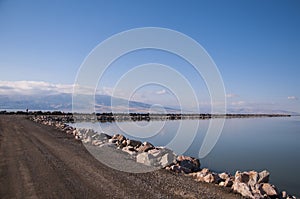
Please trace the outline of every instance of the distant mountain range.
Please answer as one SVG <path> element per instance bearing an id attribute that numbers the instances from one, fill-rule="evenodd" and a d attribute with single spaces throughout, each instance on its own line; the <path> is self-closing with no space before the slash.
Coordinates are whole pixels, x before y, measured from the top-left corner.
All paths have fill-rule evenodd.
<path id="1" fill-rule="evenodd" d="M 228 113 L 237 114 L 268 114 L 284 114 L 295 115 L 299 115 L 299 113 L 290 111 L 282 110 L 276 110 L 264 109 L 248 108 L 228 108 L 227 111 Z"/>
<path id="2" fill-rule="evenodd" d="M 72 111 L 72 94 L 56 94 L 54 95 L 0 95 L 0 110 L 27 110 L 25 109 L 34 110 L 50 110 Z M 125 112 L 129 109 L 130 112 L 149 112 L 149 109 L 154 110 L 152 111 L 158 110 L 150 104 L 134 101 L 128 101 L 124 99 L 118 98 L 114 98 L 110 96 L 106 95 L 96 95 L 95 98 L 96 103 L 95 105 L 97 112 L 112 112 L 112 101 L 113 99 L 114 111 Z M 179 112 L 180 110 L 176 108 L 166 107 L 162 107 L 168 112 Z"/>
<path id="3" fill-rule="evenodd" d="M 58 110 L 62 111 L 71 112 L 72 110 L 72 94 L 68 94 L 64 93 L 65 94 L 41 95 L 0 95 L 0 110 L 26 110 L 27 108 L 30 110 L 47 110 L 51 111 Z M 95 107 L 97 112 L 111 112 L 112 100 L 113 99 L 114 112 L 127 112 L 129 108 L 129 112 L 160 112 L 162 111 L 161 107 L 156 108 L 152 104 L 142 103 L 144 102 L 130 101 L 119 98 L 113 98 L 107 95 L 95 95 L 96 102 Z M 299 113 L 282 110 L 266 110 L 251 108 L 234 108 L 230 107 L 227 109 L 227 113 L 232 113 L 237 114 L 242 113 L 249 114 L 253 113 L 257 114 L 261 113 L 272 114 L 284 114 L 299 115 Z M 179 107 L 163 107 L 164 111 L 171 113 L 180 112 L 181 110 Z M 202 107 L 201 113 L 208 113 L 210 112 L 208 107 Z M 190 111 L 182 110 L 184 112 L 192 113 Z"/>
<path id="4" fill-rule="evenodd" d="M 71 110 L 72 108 L 72 95 L 70 94 L 58 94 L 56 95 L 0 95 L 0 108 L 3 109 L 27 109 L 27 108 L 31 110 Z"/>

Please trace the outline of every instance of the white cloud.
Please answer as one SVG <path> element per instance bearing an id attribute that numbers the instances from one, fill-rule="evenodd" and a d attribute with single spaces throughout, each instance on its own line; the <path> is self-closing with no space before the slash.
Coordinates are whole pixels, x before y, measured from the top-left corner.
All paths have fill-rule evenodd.
<path id="1" fill-rule="evenodd" d="M 242 106 L 246 104 L 246 102 L 244 101 L 235 101 L 230 103 L 232 104 L 230 105 L 235 106 Z"/>
<path id="2" fill-rule="evenodd" d="M 162 95 L 167 93 L 168 92 L 164 89 L 157 91 L 156 92 L 157 95 Z"/>
<path id="3" fill-rule="evenodd" d="M 103 87 L 100 89 L 98 89 L 97 93 L 103 95 L 110 95 L 110 97 L 113 93 L 114 89 L 110 87 Z"/>
<path id="4" fill-rule="evenodd" d="M 75 90 L 77 94 L 87 94 L 94 95 L 96 89 L 86 86 L 70 84 L 57 84 L 41 81 L 0 81 L 0 95 L 46 95 L 59 94 L 61 93 L 72 94 Z M 101 93 L 106 94 L 110 94 L 109 88 L 104 88 Z"/>
<path id="5" fill-rule="evenodd" d="M 290 100 L 298 100 L 298 97 L 294 96 L 288 96 L 287 99 Z"/>
<path id="6" fill-rule="evenodd" d="M 226 95 L 227 98 L 231 98 L 240 97 L 238 95 L 231 93 L 229 93 L 227 94 Z"/>
<path id="7" fill-rule="evenodd" d="M 69 84 L 56 84 L 40 81 L 0 81 L 0 94 L 5 95 L 21 94 L 25 95 L 44 94 L 67 93 L 72 93 L 73 89 L 73 85 Z"/>

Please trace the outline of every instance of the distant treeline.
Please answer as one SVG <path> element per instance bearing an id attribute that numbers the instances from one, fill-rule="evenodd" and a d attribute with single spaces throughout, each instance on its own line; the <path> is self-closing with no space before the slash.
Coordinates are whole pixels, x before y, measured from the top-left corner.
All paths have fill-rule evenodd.
<path id="1" fill-rule="evenodd" d="M 58 111 L 9 111 L 3 110 L 5 111 L 0 111 L 0 114 L 17 115 L 66 115 L 73 116 L 71 115 L 82 116 L 87 116 L 101 118 L 112 118 L 117 117 L 115 118 L 124 117 L 141 118 L 162 117 L 167 117 L 171 119 L 180 119 L 186 117 L 212 118 L 215 117 L 289 117 L 292 115 L 288 114 L 254 114 L 252 113 L 248 114 L 240 113 L 234 114 L 230 113 L 226 114 L 222 114 L 200 113 L 166 113 L 168 114 L 160 113 L 114 113 L 110 112 L 106 113 L 74 113 Z"/>
<path id="2" fill-rule="evenodd" d="M 162 120 L 173 120 L 196 119 L 201 119 L 222 118 L 240 118 L 263 117 L 289 117 L 292 115 L 286 114 L 210 114 L 206 113 L 202 114 L 172 113 L 165 114 L 153 113 L 111 113 L 113 112 L 105 113 L 94 113 L 90 114 L 78 113 L 74 113 L 58 111 L 18 111 L 14 112 L 0 111 L 0 114 L 5 114 L 10 115 L 14 114 L 20 115 L 43 116 L 57 116 L 53 117 L 57 120 L 61 119 L 66 120 L 73 122 L 84 121 L 96 121 L 103 122 L 126 121 L 139 121 Z"/>
<path id="3" fill-rule="evenodd" d="M 58 111 L 15 111 L 17 112 L 9 111 L 0 111 L 0 114 L 13 115 L 18 115 L 41 116 L 52 116 L 57 120 L 61 119 L 73 122 L 86 121 L 112 122 L 117 121 L 139 121 L 162 120 L 173 120 L 196 119 L 200 119 L 223 118 L 240 118 L 263 117 L 289 117 L 292 115 L 286 114 L 211 114 L 205 113 L 201 114 L 173 113 L 164 114 L 156 113 L 114 113 L 110 112 L 106 113 L 94 113 L 90 114 L 78 113 L 74 113 Z"/>
<path id="4" fill-rule="evenodd" d="M 5 111 L 0 111 L 0 114 L 13 115 L 71 115 L 69 116 L 73 115 L 73 113 L 67 112 L 67 113 L 60 111 L 9 111 L 3 110 Z"/>

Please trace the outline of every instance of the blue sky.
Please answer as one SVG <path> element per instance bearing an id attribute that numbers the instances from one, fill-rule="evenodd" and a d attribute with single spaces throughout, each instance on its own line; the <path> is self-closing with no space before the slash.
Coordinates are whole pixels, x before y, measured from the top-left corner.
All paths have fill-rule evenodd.
<path id="1" fill-rule="evenodd" d="M 2 88 L 0 92 L 5 93 L 4 85 L 20 85 L 11 83 L 17 81 L 44 81 L 65 88 L 74 83 L 78 69 L 89 52 L 102 41 L 115 34 L 129 29 L 143 27 L 162 27 L 172 29 L 183 33 L 194 39 L 202 45 L 210 55 L 218 67 L 223 79 L 228 97 L 228 106 L 240 108 L 247 107 L 265 109 L 280 109 L 300 112 L 300 86 L 300 1 L 285 1 L 141 1 L 58 1 L 52 0 L 46 1 L 27 1 L 1 0 L 0 5 L 0 79 Z M 204 105 L 208 99 L 205 86 L 200 77 L 196 77 L 193 70 L 188 68 L 183 61 L 165 53 L 155 52 L 150 51 L 133 54 L 115 63 L 99 85 L 100 89 L 108 91 L 121 74 L 137 64 L 155 61 L 169 64 L 182 73 L 189 79 L 199 98 Z M 145 95 L 148 102 L 158 103 L 165 99 L 165 103 L 169 101 L 168 97 L 161 96 L 150 99 L 154 92 L 159 93 L 166 93 L 167 88 L 159 88 L 155 87 L 139 89 L 139 96 Z"/>

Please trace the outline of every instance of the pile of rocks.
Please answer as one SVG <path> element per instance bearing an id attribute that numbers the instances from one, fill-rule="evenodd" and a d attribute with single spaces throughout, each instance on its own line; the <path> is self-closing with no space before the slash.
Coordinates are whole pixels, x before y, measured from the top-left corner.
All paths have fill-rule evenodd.
<path id="1" fill-rule="evenodd" d="M 244 196 L 251 198 L 263 198 L 268 196 L 271 197 L 275 197 L 279 196 L 279 193 L 275 186 L 272 185 L 268 183 L 269 181 L 269 177 L 270 173 L 265 170 L 259 173 L 255 171 L 243 172 L 237 171 L 234 177 L 234 181 L 232 187 L 233 190 L 240 193 Z"/>
<path id="2" fill-rule="evenodd" d="M 111 146 L 121 150 L 127 153 L 132 156 L 132 159 L 135 159 L 137 163 L 141 163 L 145 165 L 154 167 L 159 168 L 163 168 L 176 162 L 176 156 L 173 151 L 164 147 L 156 147 L 148 142 L 143 142 L 131 139 L 127 139 L 124 135 L 120 134 L 116 134 L 112 136 L 104 133 L 98 133 L 91 129 L 77 129 L 66 124 L 50 116 L 39 116 L 31 118 L 34 121 L 46 125 L 52 126 L 68 134 L 73 135 L 76 140 L 82 141 L 82 143 L 99 147 L 107 146 Z"/>
<path id="3" fill-rule="evenodd" d="M 234 176 L 226 172 L 220 173 L 213 172 L 206 168 L 200 168 L 201 165 L 199 159 L 187 156 L 180 155 L 178 156 L 171 150 L 164 147 L 156 147 L 147 141 L 143 143 L 137 140 L 127 139 L 124 135 L 118 134 L 111 136 L 104 133 L 98 133 L 91 129 L 77 129 L 66 124 L 61 120 L 57 120 L 50 116 L 38 116 L 31 118 L 34 121 L 46 125 L 52 126 L 68 134 L 73 135 L 76 140 L 82 141 L 82 143 L 100 147 L 106 146 L 108 145 L 127 153 L 138 163 L 159 168 L 164 168 L 173 172 L 180 173 L 191 177 L 195 179 L 195 181 L 201 182 L 212 183 L 223 187 L 227 187 L 247 198 L 255 199 L 266 198 L 295 199 L 297 198 L 294 196 L 288 195 L 285 191 L 279 192 L 277 188 L 269 183 L 269 179 L 270 173 L 265 170 L 260 172 L 254 171 L 243 172 L 237 171 Z"/>
<path id="4" fill-rule="evenodd" d="M 288 195 L 285 191 L 279 192 L 277 188 L 269 183 L 269 179 L 270 173 L 265 170 L 260 172 L 254 171 L 243 172 L 237 171 L 234 176 L 233 176 L 228 173 L 223 172 L 218 174 L 219 173 L 211 172 L 208 168 L 204 168 L 200 171 L 187 174 L 191 176 L 197 181 L 217 184 L 217 185 L 226 187 L 230 187 L 234 192 L 239 193 L 244 197 L 256 199 L 261 198 L 286 198 L 291 199 L 297 197 Z"/>
<path id="5" fill-rule="evenodd" d="M 148 166 L 163 168 L 164 167 L 175 162 L 176 156 L 171 150 L 164 147 L 156 147 L 150 143 L 148 142 L 143 142 L 143 143 L 139 141 L 131 139 L 127 139 L 124 135 L 118 134 L 114 134 L 108 141 L 108 143 L 111 143 L 116 145 L 117 149 L 120 149 L 125 152 L 132 156 L 136 161 L 136 162 L 141 163 Z"/>
<path id="6" fill-rule="evenodd" d="M 233 177 L 231 174 L 225 172 L 221 173 L 211 172 L 208 168 L 204 168 L 200 169 L 200 163 L 198 159 L 192 157 L 186 156 L 178 156 L 175 163 L 165 167 L 168 170 L 178 173 L 182 173 L 189 176 L 193 177 L 196 181 L 201 182 L 212 183 L 221 186 L 231 188 L 235 192 L 240 194 L 245 197 L 253 199 L 266 198 L 296 199 L 295 196 L 288 195 L 285 191 L 279 192 L 277 188 L 269 183 L 269 179 L 270 173 L 265 170 L 260 172 L 254 171 L 243 172 L 237 171 Z"/>

